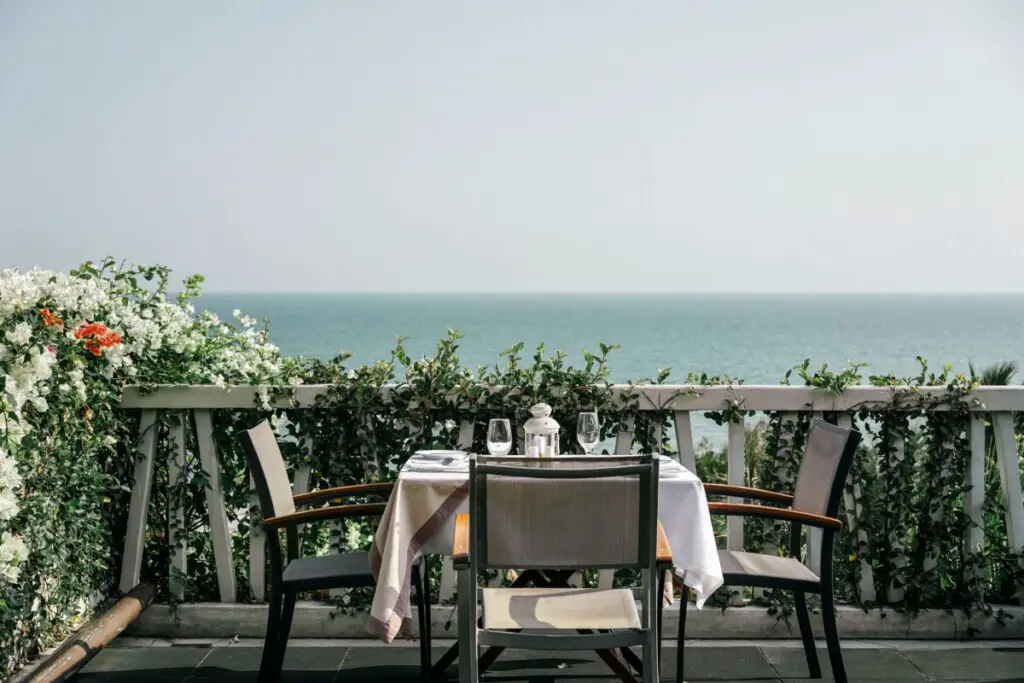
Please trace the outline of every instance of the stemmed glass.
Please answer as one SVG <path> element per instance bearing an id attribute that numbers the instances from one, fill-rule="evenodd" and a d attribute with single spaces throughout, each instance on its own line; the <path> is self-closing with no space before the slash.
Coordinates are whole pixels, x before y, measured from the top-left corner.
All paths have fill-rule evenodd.
<path id="1" fill-rule="evenodd" d="M 577 439 L 585 454 L 589 456 L 599 441 L 600 435 L 600 430 L 597 412 L 580 412 L 578 420 L 577 435 Z"/>
<path id="2" fill-rule="evenodd" d="M 508 455 L 511 450 L 512 444 L 512 435 L 509 419 L 491 419 L 489 422 L 487 436 L 487 444 L 488 452 L 493 456 L 503 456 Z"/>

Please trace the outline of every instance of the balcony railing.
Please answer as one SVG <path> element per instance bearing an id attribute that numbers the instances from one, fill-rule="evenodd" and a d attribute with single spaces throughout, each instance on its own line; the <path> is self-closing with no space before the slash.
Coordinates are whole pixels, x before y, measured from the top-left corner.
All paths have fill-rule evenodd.
<path id="1" fill-rule="evenodd" d="M 140 431 L 120 584 L 125 591 L 139 582 L 148 512 L 158 447 L 156 426 L 159 410 L 176 414 L 180 419 L 172 421 L 171 443 L 177 444 L 168 457 L 169 482 L 178 482 L 185 458 L 185 432 L 190 420 L 195 424 L 200 461 L 209 478 L 205 496 L 221 602 L 235 602 L 236 590 L 230 531 L 222 486 L 211 411 L 220 409 L 251 410 L 256 404 L 258 387 L 164 386 L 154 392 L 131 386 L 124 391 L 121 408 L 141 411 Z M 735 417 L 727 425 L 728 483 L 743 485 L 745 473 L 745 412 L 781 413 L 784 420 L 801 414 L 832 415 L 840 426 L 852 426 L 855 412 L 874 408 L 920 414 L 922 402 L 904 400 L 910 395 L 926 401 L 928 411 L 950 411 L 946 387 L 853 387 L 836 394 L 809 387 L 781 386 L 613 386 L 612 393 L 638 396 L 640 411 L 670 411 L 680 463 L 695 472 L 695 454 L 691 414 L 722 410 Z M 966 553 L 979 553 L 985 542 L 983 519 L 985 498 L 986 420 L 992 425 L 1004 505 L 1009 552 L 1019 554 L 1024 550 L 1024 510 L 1014 412 L 1024 412 L 1024 387 L 978 387 L 955 403 L 970 410 L 969 428 L 970 451 L 964 511 L 970 521 L 963 540 Z M 253 598 L 260 602 L 265 596 L 265 540 L 257 525 L 252 528 L 249 547 L 250 583 Z M 844 506 L 848 532 L 856 534 L 860 543 L 869 543 L 868 532 L 858 522 L 859 485 L 855 479 L 849 483 Z M 328 386 L 297 386 L 288 398 L 275 399 L 276 407 L 298 410 L 311 407 Z M 877 588 L 869 562 L 862 561 L 858 590 L 861 601 L 874 602 Z M 628 419 L 621 425 L 615 444 L 615 453 L 628 453 L 634 445 L 633 424 Z M 729 517 L 726 543 L 731 550 L 743 548 L 743 519 Z M 180 542 L 171 552 L 172 573 L 187 576 L 186 550 Z M 455 583 L 450 561 L 443 567 L 440 599 L 451 597 Z M 301 465 L 295 470 L 294 489 L 296 493 L 308 491 L 311 468 Z M 466 421 L 460 426 L 459 446 L 471 449 L 475 424 Z M 172 593 L 183 596 L 182 583 L 172 578 Z M 806 541 L 812 548 L 821 538 L 812 532 Z M 898 588 L 887 587 L 889 600 L 898 599 Z M 172 510 L 172 519 L 183 519 L 184 511 Z M 602 574 L 601 582 L 608 585 L 612 575 Z M 660 425 L 654 443 L 661 443 Z M 899 458 L 904 444 L 896 444 Z M 256 505 L 254 492 L 251 507 Z"/>

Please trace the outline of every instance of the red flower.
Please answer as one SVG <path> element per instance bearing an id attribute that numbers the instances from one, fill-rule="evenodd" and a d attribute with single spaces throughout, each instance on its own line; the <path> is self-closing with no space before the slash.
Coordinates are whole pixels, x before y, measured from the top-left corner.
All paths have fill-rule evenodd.
<path id="1" fill-rule="evenodd" d="M 64 321 L 51 312 L 48 308 L 40 309 L 39 313 L 43 320 L 45 326 L 50 327 L 58 327 L 63 326 Z"/>
<path id="2" fill-rule="evenodd" d="M 111 347 L 122 342 L 122 337 L 116 332 L 107 328 L 105 324 L 101 322 L 95 322 L 81 325 L 75 332 L 74 335 L 76 339 L 85 339 L 85 346 L 88 351 L 97 357 L 101 355 L 103 349 Z"/>

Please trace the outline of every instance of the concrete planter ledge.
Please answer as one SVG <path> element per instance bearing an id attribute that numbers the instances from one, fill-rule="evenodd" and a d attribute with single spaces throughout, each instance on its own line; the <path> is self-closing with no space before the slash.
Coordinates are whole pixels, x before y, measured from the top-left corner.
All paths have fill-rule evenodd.
<path id="1" fill-rule="evenodd" d="M 914 620 L 891 610 L 865 612 L 857 607 L 839 607 L 837 627 L 843 639 L 908 639 L 913 640 L 1024 639 L 1024 607 L 1004 605 L 1003 610 L 1012 617 L 1003 625 L 978 613 L 970 620 L 960 612 L 952 614 L 937 610 L 921 611 Z M 168 605 L 153 605 L 125 630 L 124 636 L 158 638 L 261 638 L 266 631 L 267 605 L 245 604 L 193 603 L 180 605 L 174 613 Z M 687 637 L 695 639 L 738 639 L 755 640 L 800 638 L 794 616 L 788 625 L 767 614 L 765 607 L 745 606 L 725 610 L 710 608 L 698 610 L 691 607 L 687 616 Z M 339 613 L 335 607 L 322 603 L 301 601 L 297 604 L 291 634 L 291 638 L 334 638 L 355 639 L 372 638 L 365 628 L 366 614 L 360 613 L 352 616 Z M 435 606 L 431 610 L 432 635 L 439 639 L 456 637 L 457 630 L 455 606 Z M 675 638 L 678 625 L 678 604 L 664 609 L 665 637 Z M 820 616 L 812 613 L 811 620 L 816 637 L 823 637 Z M 969 636 L 970 627 L 976 632 Z"/>

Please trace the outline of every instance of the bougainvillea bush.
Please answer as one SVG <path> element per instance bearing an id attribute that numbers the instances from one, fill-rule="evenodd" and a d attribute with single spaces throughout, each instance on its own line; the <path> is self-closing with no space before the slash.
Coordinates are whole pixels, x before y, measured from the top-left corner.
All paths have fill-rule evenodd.
<path id="1" fill-rule="evenodd" d="M 214 384 L 287 381 L 289 364 L 250 319 L 224 322 L 209 314 L 197 315 L 190 301 L 198 293 L 201 277 L 189 278 L 176 297 L 168 299 L 169 270 L 162 267 L 122 267 L 110 260 L 99 264 L 87 263 L 69 274 L 46 271 L 0 271 L 0 679 L 17 664 L 89 615 L 94 602 L 111 592 L 122 546 L 138 418 L 116 408 L 123 384 L 141 382 Z"/>

